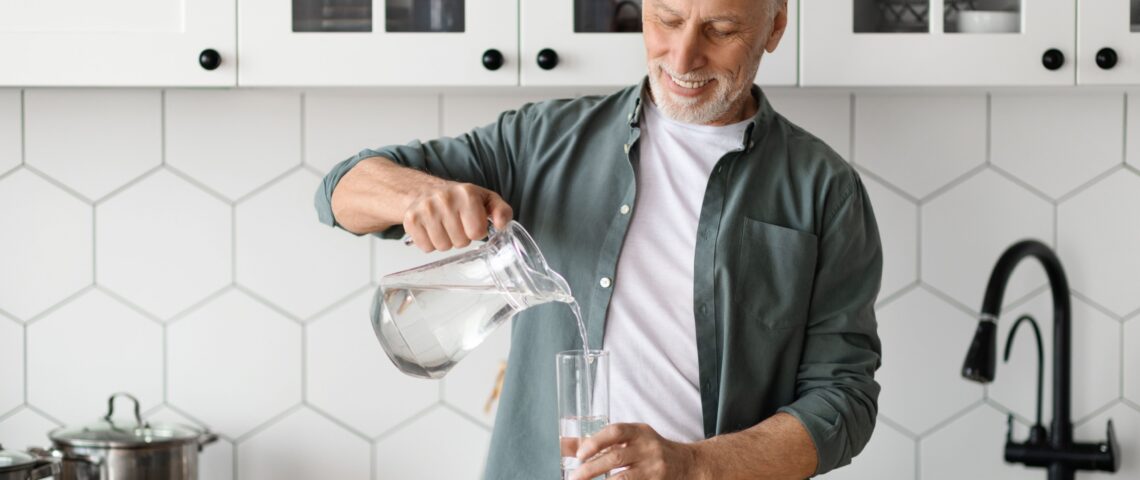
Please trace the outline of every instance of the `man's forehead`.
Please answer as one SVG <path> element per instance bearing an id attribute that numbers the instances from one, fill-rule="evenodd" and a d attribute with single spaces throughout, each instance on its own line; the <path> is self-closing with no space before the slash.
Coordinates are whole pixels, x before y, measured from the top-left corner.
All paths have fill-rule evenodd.
<path id="1" fill-rule="evenodd" d="M 663 12 L 679 16 L 686 17 L 697 7 L 697 11 L 702 19 L 710 21 L 729 21 L 737 23 L 746 23 L 753 15 L 758 15 L 763 11 L 762 6 L 765 0 L 647 0 L 656 9 Z"/>

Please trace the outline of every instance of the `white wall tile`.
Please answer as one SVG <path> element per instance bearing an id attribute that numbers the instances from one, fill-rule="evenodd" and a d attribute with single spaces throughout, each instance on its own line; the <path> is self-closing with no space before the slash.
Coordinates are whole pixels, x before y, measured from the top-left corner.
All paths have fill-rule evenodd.
<path id="1" fill-rule="evenodd" d="M 236 209 L 236 281 L 299 317 L 306 318 L 369 283 L 369 248 L 367 240 L 337 229 L 330 228 L 318 222 L 312 203 L 313 194 L 320 182 L 320 177 L 305 170 L 298 170 L 238 205 Z"/>
<path id="2" fill-rule="evenodd" d="M 991 158 L 994 165 L 1006 170 L 1054 198 L 1060 197 L 1122 162 L 1123 144 L 1124 98 L 1120 93 L 1090 94 L 1086 93 L 1025 95 L 1012 93 L 992 95 L 992 117 Z"/>
<path id="3" fill-rule="evenodd" d="M 439 382 L 410 377 L 399 371 L 388 358 L 373 332 L 369 318 L 373 291 L 366 291 L 329 312 L 318 317 L 307 325 L 306 369 L 307 373 L 307 400 L 310 404 L 371 437 L 376 437 L 419 412 L 439 401 Z"/>
<path id="4" fill-rule="evenodd" d="M 863 182 L 870 198 L 878 226 L 883 250 L 883 266 L 882 283 L 878 299 L 882 299 L 894 294 L 917 281 L 918 244 L 917 217 L 918 207 L 913 203 L 874 179 L 864 175 Z"/>
<path id="5" fill-rule="evenodd" d="M 161 92 L 157 90 L 81 89 L 30 89 L 25 92 L 25 157 L 27 163 L 74 189 L 89 199 L 96 200 L 161 163 L 162 150 Z"/>
<path id="6" fill-rule="evenodd" d="M 845 159 L 849 159 L 851 152 L 851 94 L 844 92 L 827 92 L 805 91 L 793 88 L 764 90 L 774 109 L 794 123 L 821 139 Z"/>
<path id="7" fill-rule="evenodd" d="M 5 385 L 0 391 L 0 415 L 7 413 L 23 403 L 24 399 L 24 329 L 22 325 L 4 315 L 0 314 L 0 385 Z"/>
<path id="8" fill-rule="evenodd" d="M 96 244 L 97 282 L 163 319 L 167 319 L 227 285 L 231 279 L 231 208 L 219 199 L 165 170 L 160 170 L 97 206 Z"/>
<path id="9" fill-rule="evenodd" d="M 980 308 L 988 278 L 997 260 L 1007 247 L 1020 240 L 1030 238 L 1051 244 L 1053 235 L 1053 206 L 1046 200 L 1037 196 L 998 174 L 987 169 L 937 197 L 922 207 L 922 280 L 967 306 Z M 1047 282 L 1040 264 L 1027 262 L 1025 266 L 1019 266 L 1009 281 L 1004 300 L 1006 304 L 1021 298 Z"/>
<path id="10" fill-rule="evenodd" d="M 481 478 L 487 449 L 490 441 L 490 433 L 444 407 L 440 407 L 375 443 L 377 473 L 379 479 L 425 479 L 434 478 L 459 480 Z M 444 463 L 439 459 L 448 459 Z"/>
<path id="11" fill-rule="evenodd" d="M 1043 422 L 1048 426 L 1052 417 L 1053 313 L 1052 298 L 1050 292 L 1042 292 L 1027 302 L 1014 308 L 1005 308 L 998 323 L 998 362 L 995 381 L 988 386 L 988 396 L 1001 405 L 1016 412 L 1023 420 L 1034 420 L 1037 365 L 1033 334 L 1029 325 L 1020 326 L 1009 363 L 1001 362 L 1009 332 L 1018 317 L 1029 313 L 1037 322 L 1041 329 L 1045 363 L 1044 379 Z M 1094 307 L 1074 297 L 1072 301 L 1071 347 L 1072 377 L 1072 415 L 1074 420 L 1078 420 L 1119 398 L 1121 394 L 1120 383 L 1121 355 L 1120 346 L 1121 324 Z"/>
<path id="12" fill-rule="evenodd" d="M 53 417 L 71 426 L 90 423 L 105 414 L 108 397 L 115 392 L 129 392 L 137 398 L 144 409 L 160 403 L 163 397 L 163 346 L 161 326 L 97 289 L 92 289 L 27 327 L 28 368 L 28 401 Z"/>
<path id="13" fill-rule="evenodd" d="M 981 405 L 963 417 L 937 431 L 920 442 L 921 457 L 920 466 L 920 478 L 927 480 L 993 479 L 1012 480 L 1037 480 L 1044 476 L 1042 469 L 1030 469 L 1020 465 L 1005 464 L 1003 457 L 1006 429 L 1005 416 L 987 405 Z"/>
<path id="14" fill-rule="evenodd" d="M 921 434 L 982 398 L 982 386 L 961 378 L 958 374 L 961 364 L 974 332 L 974 320 L 923 289 L 915 289 L 878 310 L 879 332 L 882 344 L 882 366 L 875 376 L 882 386 L 879 402 L 879 414 L 898 423 L 912 433 Z"/>
<path id="15" fill-rule="evenodd" d="M 30 409 L 26 407 L 0 421 L 0 442 L 6 449 L 17 450 L 24 450 L 30 447 L 48 448 L 51 443 L 48 436 L 49 432 L 61 426 Z"/>
<path id="16" fill-rule="evenodd" d="M 1074 441 L 1085 443 L 1103 442 L 1107 440 L 1106 432 L 1108 420 L 1112 419 L 1120 449 L 1117 453 L 1120 459 L 1120 469 L 1113 474 L 1106 472 L 1080 472 L 1077 477 L 1083 480 L 1112 480 L 1140 478 L 1140 459 L 1137 455 L 1137 445 L 1140 445 L 1140 411 L 1118 402 L 1117 405 L 1079 425 L 1074 430 Z"/>
<path id="17" fill-rule="evenodd" d="M 1065 201 L 1058 207 L 1058 241 L 1059 253 L 1066 267 L 1072 288 L 1119 315 L 1126 315 L 1140 308 L 1140 275 L 1135 274 L 1140 270 L 1140 218 L 1140 175 L 1122 169 Z"/>
<path id="18" fill-rule="evenodd" d="M 21 90 L 16 89 L 0 89 L 0 176 L 19 165 L 21 160 L 22 128 Z"/>
<path id="19" fill-rule="evenodd" d="M 0 308 L 21 320 L 27 320 L 92 282 L 92 207 L 25 169 L 21 169 L 0 180 L 0 224 L 4 233 L 0 237 L 0 302 Z"/>
<path id="20" fill-rule="evenodd" d="M 205 423 L 213 430 L 237 438 L 301 401 L 301 330 L 299 325 L 244 294 L 234 290 L 230 290 L 168 326 L 168 402 Z"/>
<path id="21" fill-rule="evenodd" d="M 198 462 L 199 478 L 203 480 L 232 480 L 234 469 L 234 446 L 230 441 L 223 438 L 208 444 L 198 454 Z M 144 416 L 148 422 L 156 422 L 168 424 L 178 424 L 202 430 L 205 426 L 189 419 L 167 406 L 163 406 L 155 411 Z"/>
<path id="22" fill-rule="evenodd" d="M 568 91 L 566 95 L 558 95 L 559 92 L 549 92 L 545 95 L 537 94 L 513 95 L 489 95 L 447 94 L 443 96 L 442 134 L 451 137 L 455 137 L 474 129 L 494 122 L 504 111 L 515 110 L 529 102 L 536 102 L 551 98 L 568 98 L 573 97 Z"/>
<path id="23" fill-rule="evenodd" d="M 498 404 L 494 401 L 490 405 L 490 410 L 486 409 L 501 368 L 505 366 L 509 357 L 511 334 L 511 326 L 509 320 L 493 332 L 474 350 L 461 360 L 443 379 L 443 398 L 444 402 L 457 408 L 471 418 L 478 420 L 488 427 L 493 427 Z"/>
<path id="24" fill-rule="evenodd" d="M 331 167 L 364 149 L 396 144 L 402 145 L 412 140 L 428 140 L 439 136 L 439 95 L 383 95 L 355 93 L 311 92 L 305 95 L 304 120 L 304 156 L 305 162 L 326 173 Z"/>
<path id="25" fill-rule="evenodd" d="M 1140 316 L 1137 316 L 1124 323 L 1123 328 L 1123 376 L 1123 396 L 1140 407 Z"/>
<path id="26" fill-rule="evenodd" d="M 850 465 L 833 471 L 818 478 L 829 480 L 909 480 L 916 477 L 915 454 L 917 441 L 879 421 L 870 441 L 861 453 L 855 457 Z"/>
<path id="27" fill-rule="evenodd" d="M 983 94 L 955 95 L 935 95 L 861 94 L 856 96 L 855 115 L 854 161 L 916 198 L 924 197 L 986 161 L 986 100 Z"/>
<path id="28" fill-rule="evenodd" d="M 247 439 L 238 446 L 238 477 L 244 480 L 366 479 L 370 477 L 371 459 L 368 441 L 356 436 L 308 409 L 300 409 Z"/>
<path id="29" fill-rule="evenodd" d="M 279 91 L 206 90 L 171 90 L 166 93 L 166 162 L 234 201 L 300 163 L 300 110 L 301 94 Z"/>

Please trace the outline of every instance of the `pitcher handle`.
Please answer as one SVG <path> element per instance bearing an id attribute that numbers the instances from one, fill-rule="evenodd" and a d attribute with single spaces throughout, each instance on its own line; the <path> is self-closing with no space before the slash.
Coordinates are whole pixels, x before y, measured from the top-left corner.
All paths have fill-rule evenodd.
<path id="1" fill-rule="evenodd" d="M 406 246 L 413 246 L 415 243 L 410 234 L 406 234 L 401 239 L 402 243 Z M 494 235 L 497 231 L 492 221 L 488 218 L 488 238 Z"/>

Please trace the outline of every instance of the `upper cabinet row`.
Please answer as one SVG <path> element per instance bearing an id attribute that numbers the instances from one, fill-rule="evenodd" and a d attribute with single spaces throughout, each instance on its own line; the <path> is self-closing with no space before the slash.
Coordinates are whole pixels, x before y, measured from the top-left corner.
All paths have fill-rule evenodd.
<path id="1" fill-rule="evenodd" d="M 646 71 L 640 19 L 642 0 L 61 0 L 0 2 L 0 86 L 329 86 L 622 85 L 637 82 Z M 1028 85 L 1121 84 L 1140 82 L 1140 0 L 789 0 L 789 26 L 779 49 L 763 58 L 757 80 L 762 85 L 845 86 Z"/>

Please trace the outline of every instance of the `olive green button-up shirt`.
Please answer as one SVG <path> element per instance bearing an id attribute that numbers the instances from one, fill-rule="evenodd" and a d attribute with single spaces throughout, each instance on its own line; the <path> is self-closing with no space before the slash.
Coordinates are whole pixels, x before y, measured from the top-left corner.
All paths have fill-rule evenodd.
<path id="1" fill-rule="evenodd" d="M 760 106 L 741 140 L 741 148 L 721 157 L 708 179 L 700 214 L 694 259 L 693 298 L 703 423 L 706 437 L 747 429 L 780 411 L 793 415 L 806 427 L 818 451 L 818 474 L 846 464 L 867 444 L 875 424 L 879 386 L 873 378 L 882 355 L 873 305 L 879 290 L 882 264 L 880 239 L 870 201 L 856 171 L 824 143 L 775 112 L 758 87 L 752 87 Z M 476 184 L 499 193 L 513 208 L 517 220 L 531 233 L 552 268 L 564 275 L 583 310 L 591 346 L 601 345 L 614 282 L 637 282 L 639 278 L 614 278 L 630 219 L 641 208 L 655 208 L 637 202 L 637 171 L 643 82 L 614 94 L 530 103 L 462 136 L 366 150 L 334 167 L 319 187 L 314 201 L 321 221 L 335 226 L 330 197 L 339 179 L 360 160 L 377 155 L 445 179 Z M 523 311 L 513 322 L 511 351 L 484 477 L 490 479 L 554 479 L 560 476 L 554 357 L 558 351 L 582 348 L 573 317 L 563 304 L 546 304 Z M 402 226 L 381 233 L 386 239 L 403 236 Z"/>

